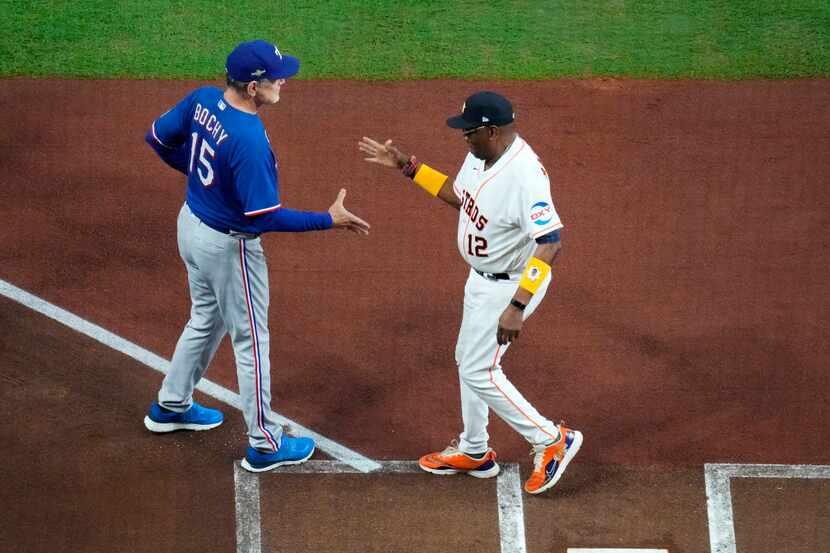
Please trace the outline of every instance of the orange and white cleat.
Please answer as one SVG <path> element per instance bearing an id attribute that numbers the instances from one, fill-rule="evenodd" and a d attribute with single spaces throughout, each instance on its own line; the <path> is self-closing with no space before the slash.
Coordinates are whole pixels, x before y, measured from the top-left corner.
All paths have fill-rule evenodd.
<path id="1" fill-rule="evenodd" d="M 551 488 L 559 481 L 567 466 L 579 450 L 583 441 L 582 433 L 559 425 L 560 437 L 557 441 L 547 445 L 541 444 L 533 447 L 531 454 L 534 455 L 534 468 L 524 487 L 525 491 L 531 494 L 539 494 Z"/>
<path id="2" fill-rule="evenodd" d="M 444 451 L 427 454 L 419 459 L 419 465 L 423 470 L 434 474 L 445 475 L 464 473 L 477 478 L 489 478 L 499 475 L 500 466 L 495 462 L 496 452 L 489 448 L 482 456 L 467 454 L 458 449 L 456 440 L 454 440 Z"/>

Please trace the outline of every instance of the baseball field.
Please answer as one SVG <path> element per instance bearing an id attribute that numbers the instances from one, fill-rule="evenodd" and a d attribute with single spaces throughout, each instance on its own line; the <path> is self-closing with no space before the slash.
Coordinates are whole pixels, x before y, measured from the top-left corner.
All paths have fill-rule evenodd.
<path id="1" fill-rule="evenodd" d="M 825 1 L 553 2 L 326 2 L 23 2 L 1 1 L 0 43 L 0 376 L 2 426 L 0 552 L 224 552 L 779 553 L 830 553 L 830 285 L 827 278 L 830 206 L 830 4 Z M 190 311 L 187 278 L 176 244 L 176 216 L 184 197 L 184 180 L 161 162 L 143 141 L 151 122 L 197 85 L 222 86 L 225 57 L 238 41 L 265 37 L 302 61 L 300 75 L 284 84 L 279 104 L 260 113 L 280 162 L 281 201 L 288 207 L 324 211 L 342 186 L 348 190 L 347 207 L 373 224 L 365 239 L 341 232 L 265 235 L 271 290 L 272 406 L 293 434 L 316 436 L 319 450 L 305 466 L 253 476 L 238 469 L 246 442 L 231 346 L 224 341 L 197 394 L 198 402 L 225 411 L 226 423 L 211 432 L 152 435 L 142 424 Z M 454 175 L 468 150 L 461 136 L 443 123 L 473 91 L 493 89 L 513 100 L 518 128 L 550 172 L 553 200 L 565 226 L 552 289 L 503 361 L 505 373 L 539 409 L 582 430 L 586 442 L 559 485 L 538 497 L 520 492 L 531 465 L 526 442 L 496 416 L 489 432 L 504 472 L 496 479 L 441 478 L 418 471 L 418 456 L 443 448 L 461 429 L 458 376 L 453 353 L 467 271 L 455 245 L 457 214 L 404 179 L 366 164 L 356 146 L 360 137 L 391 138 L 435 167 Z"/>

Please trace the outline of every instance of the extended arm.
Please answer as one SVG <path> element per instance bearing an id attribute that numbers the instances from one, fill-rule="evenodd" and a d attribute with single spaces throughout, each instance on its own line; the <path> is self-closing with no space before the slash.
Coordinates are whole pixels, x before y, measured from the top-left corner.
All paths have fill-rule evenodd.
<path id="1" fill-rule="evenodd" d="M 331 228 L 344 228 L 358 234 L 367 235 L 370 227 L 367 222 L 356 216 L 344 208 L 343 201 L 346 195 L 346 189 L 341 189 L 334 203 L 327 212 L 317 212 L 303 211 L 286 208 L 281 208 L 255 216 L 253 219 L 259 233 L 270 232 L 302 232 L 320 230 L 325 230 Z"/>
<path id="2" fill-rule="evenodd" d="M 453 190 L 453 179 L 423 164 L 418 165 L 414 158 L 403 153 L 393 145 L 391 139 L 386 140 L 383 144 L 364 136 L 358 144 L 360 150 L 369 155 L 364 159 L 369 162 L 400 170 L 404 175 L 409 177 L 429 192 L 457 210 L 461 208 L 461 201 L 455 194 Z"/>

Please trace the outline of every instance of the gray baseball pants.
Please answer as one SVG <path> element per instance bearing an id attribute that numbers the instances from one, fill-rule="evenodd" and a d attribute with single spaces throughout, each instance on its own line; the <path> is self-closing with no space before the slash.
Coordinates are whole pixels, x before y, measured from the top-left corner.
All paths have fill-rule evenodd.
<path id="1" fill-rule="evenodd" d="M 187 269 L 192 306 L 190 317 L 176 346 L 169 371 L 158 394 L 158 401 L 164 408 L 182 412 L 190 407 L 195 386 L 205 373 L 223 337 L 229 333 L 235 355 L 240 398 L 251 446 L 264 451 L 276 451 L 280 444 L 283 429 L 275 422 L 271 407 L 268 316 L 269 296 L 268 272 L 265 255 L 259 238 L 244 239 L 219 232 L 202 223 L 185 204 L 178 215 L 177 234 L 179 251 Z"/>

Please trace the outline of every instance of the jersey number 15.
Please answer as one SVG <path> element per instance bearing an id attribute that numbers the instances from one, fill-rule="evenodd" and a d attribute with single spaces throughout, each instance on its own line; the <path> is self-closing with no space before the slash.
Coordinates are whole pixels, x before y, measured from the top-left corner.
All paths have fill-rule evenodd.
<path id="1" fill-rule="evenodd" d="M 214 176 L 214 172 L 211 161 L 215 158 L 215 152 L 208 142 L 202 138 L 198 158 L 199 166 L 195 168 L 201 181 L 204 186 L 210 186 L 213 182 Z M 196 155 L 197 145 L 200 138 L 197 132 L 192 132 L 192 138 L 191 151 L 189 167 L 189 172 L 192 173 L 194 169 L 194 165 L 196 161 Z"/>

